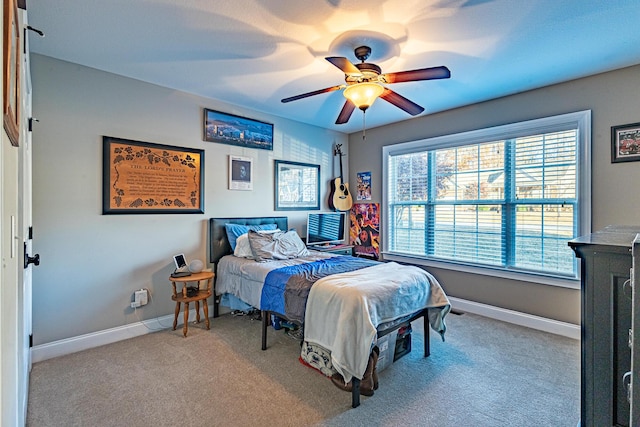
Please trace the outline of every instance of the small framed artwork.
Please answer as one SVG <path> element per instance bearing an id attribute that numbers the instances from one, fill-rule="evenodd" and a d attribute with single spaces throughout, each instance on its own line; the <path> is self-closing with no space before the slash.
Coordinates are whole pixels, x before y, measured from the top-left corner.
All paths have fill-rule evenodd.
<path id="1" fill-rule="evenodd" d="M 229 157 L 229 190 L 253 190 L 252 177 L 253 179 L 253 163 L 251 158 L 231 155 Z"/>
<path id="2" fill-rule="evenodd" d="M 320 165 L 275 160 L 275 210 L 320 210 Z"/>
<path id="3" fill-rule="evenodd" d="M 204 109 L 204 140 L 209 141 L 251 148 L 273 150 L 273 124 L 263 122 L 230 114 L 212 110 Z"/>
<path id="4" fill-rule="evenodd" d="M 623 162 L 636 161 L 640 160 L 640 123 L 634 123 L 632 124 L 614 126 L 611 128 L 612 148 L 612 163 Z"/>

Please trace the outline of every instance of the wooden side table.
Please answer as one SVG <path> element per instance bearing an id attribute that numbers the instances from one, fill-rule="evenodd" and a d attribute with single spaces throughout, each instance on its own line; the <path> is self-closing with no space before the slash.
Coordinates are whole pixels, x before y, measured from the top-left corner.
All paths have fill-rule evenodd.
<path id="1" fill-rule="evenodd" d="M 176 330 L 178 316 L 180 311 L 181 304 L 184 303 L 184 316 L 183 335 L 187 337 L 189 314 L 189 302 L 195 302 L 196 318 L 196 323 L 200 323 L 200 301 L 203 301 L 203 308 L 205 319 L 206 329 L 210 330 L 210 324 L 208 312 L 207 298 L 212 295 L 212 286 L 214 274 L 213 272 L 204 271 L 199 273 L 194 273 L 189 276 L 181 277 L 169 277 L 173 288 L 172 300 L 176 302 L 175 312 L 173 326 L 173 330 Z M 196 295 L 188 296 L 187 291 L 189 283 L 196 283 L 190 287 L 198 289 Z M 207 281 L 206 288 L 200 289 L 200 281 Z M 182 284 L 182 289 L 178 291 L 177 283 Z"/>

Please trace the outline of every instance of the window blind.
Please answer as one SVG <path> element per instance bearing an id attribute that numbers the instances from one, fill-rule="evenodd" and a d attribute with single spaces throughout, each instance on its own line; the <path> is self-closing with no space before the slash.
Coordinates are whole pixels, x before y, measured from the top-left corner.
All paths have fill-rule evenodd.
<path id="1" fill-rule="evenodd" d="M 575 277 L 577 273 L 574 255 L 566 243 L 578 234 L 579 133 L 577 125 L 562 129 L 521 135 L 502 139 L 451 144 L 435 148 L 417 147 L 386 154 L 386 189 L 388 250 L 393 253 L 486 266 Z"/>

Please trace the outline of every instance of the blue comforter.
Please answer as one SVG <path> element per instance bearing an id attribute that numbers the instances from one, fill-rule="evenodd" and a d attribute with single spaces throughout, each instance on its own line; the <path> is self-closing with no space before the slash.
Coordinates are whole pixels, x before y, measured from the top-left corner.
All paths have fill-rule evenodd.
<path id="1" fill-rule="evenodd" d="M 307 297 L 311 288 L 316 281 L 325 276 L 357 270 L 378 264 L 378 262 L 366 259 L 347 256 L 338 256 L 308 263 L 280 268 L 269 272 L 266 277 L 261 296 L 261 310 L 266 310 L 283 315 L 290 320 L 302 324 L 304 320 Z"/>

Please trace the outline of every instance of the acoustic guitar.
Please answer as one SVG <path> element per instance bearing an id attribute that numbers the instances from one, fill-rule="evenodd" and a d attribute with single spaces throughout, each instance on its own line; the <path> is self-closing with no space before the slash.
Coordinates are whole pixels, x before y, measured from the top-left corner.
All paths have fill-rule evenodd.
<path id="1" fill-rule="evenodd" d="M 331 181 L 331 189 L 329 199 L 329 205 L 331 209 L 341 211 L 347 211 L 351 209 L 353 202 L 347 183 L 343 181 L 342 159 L 341 144 L 336 144 L 333 154 L 339 156 L 340 176 Z"/>

